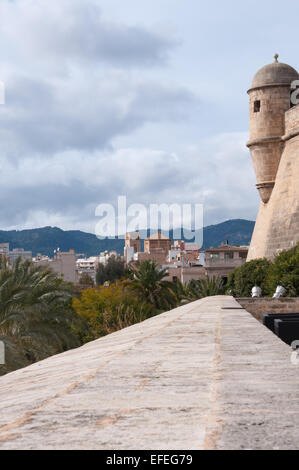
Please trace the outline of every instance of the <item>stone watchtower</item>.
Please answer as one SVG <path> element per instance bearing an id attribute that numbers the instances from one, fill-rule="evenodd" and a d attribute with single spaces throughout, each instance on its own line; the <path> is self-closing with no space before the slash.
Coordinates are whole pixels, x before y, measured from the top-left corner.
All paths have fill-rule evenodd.
<path id="1" fill-rule="evenodd" d="M 275 62 L 265 66 L 256 73 L 249 91 L 250 105 L 250 140 L 247 145 L 250 149 L 257 181 L 257 186 L 261 199 L 261 204 L 247 260 L 262 257 L 273 258 L 279 251 L 293 247 L 299 239 L 299 216 L 298 209 L 299 195 L 298 191 L 299 181 L 299 106 L 292 107 L 291 98 L 291 83 L 299 78 L 297 71 L 289 65 L 278 62 L 278 55 L 275 55 Z"/>

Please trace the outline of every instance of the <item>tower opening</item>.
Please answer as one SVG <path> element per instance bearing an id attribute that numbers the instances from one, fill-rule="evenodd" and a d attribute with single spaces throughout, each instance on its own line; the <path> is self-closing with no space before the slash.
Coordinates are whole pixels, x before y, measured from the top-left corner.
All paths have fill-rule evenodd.
<path id="1" fill-rule="evenodd" d="M 261 102 L 262 101 L 258 100 L 254 102 L 254 110 L 255 114 L 256 112 L 260 112 L 261 108 Z"/>

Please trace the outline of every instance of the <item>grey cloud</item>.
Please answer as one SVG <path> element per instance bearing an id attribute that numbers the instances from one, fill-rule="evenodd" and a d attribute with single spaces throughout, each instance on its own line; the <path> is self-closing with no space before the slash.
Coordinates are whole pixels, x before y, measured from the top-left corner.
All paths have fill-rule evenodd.
<path id="1" fill-rule="evenodd" d="M 5 40 L 13 40 L 11 45 L 17 53 L 21 53 L 26 56 L 38 58 L 41 62 L 46 60 L 79 61 L 92 61 L 94 65 L 104 63 L 116 65 L 121 67 L 162 65 L 166 61 L 170 51 L 177 45 L 177 40 L 159 32 L 144 27 L 127 25 L 106 21 L 103 17 L 97 0 L 62 0 L 50 2 L 46 0 L 30 3 L 26 0 L 20 0 L 14 3 L 4 0 L 0 8 L 0 12 L 9 24 L 9 29 L 4 27 L 0 35 Z M 19 29 L 17 38 L 11 31 L 15 28 Z"/>
<path id="2" fill-rule="evenodd" d="M 79 181 L 73 181 L 73 184 L 69 186 L 54 184 L 38 184 L 28 187 L 19 187 L 18 191 L 12 190 L 0 190 L 1 203 L 0 214 L 1 223 L 2 227 L 9 226 L 22 226 L 27 222 L 29 217 L 35 213 L 41 213 L 45 214 L 44 221 L 47 214 L 59 214 L 67 219 L 74 216 L 76 220 L 84 220 L 93 218 L 96 201 L 101 201 L 108 196 L 112 198 L 112 194 L 107 193 L 95 188 L 91 188 Z"/>
<path id="3" fill-rule="evenodd" d="M 249 155 L 243 146 L 246 139 L 246 133 L 232 133 L 214 137 L 200 143 L 199 148 L 187 149 L 179 154 L 173 154 L 145 149 L 122 149 L 115 151 L 93 154 L 76 152 L 57 155 L 47 160 L 32 160 L 26 166 L 23 161 L 16 165 L 9 164 L 2 167 L 0 183 L 0 195 L 2 202 L 0 210 L 0 218 L 6 227 L 9 221 L 17 226 L 23 226 L 30 218 L 35 221 L 35 225 L 42 225 L 38 218 L 42 213 L 42 220 L 47 221 L 47 215 L 56 214 L 62 227 L 88 227 L 93 230 L 95 223 L 94 209 L 97 205 L 103 203 L 116 204 L 118 195 L 127 195 L 128 204 L 141 203 L 147 206 L 152 203 L 200 203 L 204 204 L 205 225 L 229 218 L 245 217 L 252 220 L 255 216 L 258 204 L 258 195 L 254 185 L 255 181 Z M 234 174 L 230 173 L 233 166 Z M 36 165 L 31 169 L 30 164 Z"/>
<path id="4" fill-rule="evenodd" d="M 193 93 L 183 87 L 173 88 L 168 88 L 165 86 L 152 83 L 149 87 L 148 84 L 144 84 L 139 87 L 139 93 L 135 96 L 134 109 L 136 110 L 135 115 L 137 119 L 140 119 L 144 113 L 149 121 L 167 120 L 172 121 L 177 121 L 188 118 L 190 115 L 190 110 L 195 111 L 200 102 L 198 97 Z"/>
<path id="5" fill-rule="evenodd" d="M 118 75 L 113 74 L 105 80 L 100 81 L 90 78 L 90 84 L 85 89 L 81 87 L 81 81 L 54 83 L 50 81 L 35 80 L 31 78 L 16 78 L 7 84 L 7 97 L 6 104 L 0 112 L 0 133 L 1 137 L 0 148 L 14 150 L 15 157 L 23 155 L 27 152 L 47 154 L 70 149 L 95 150 L 109 146 L 114 137 L 131 132 L 148 122 L 171 121 L 182 119 L 196 105 L 196 99 L 188 90 L 181 88 L 167 87 L 156 83 L 148 82 L 131 83 L 125 78 L 120 79 Z"/>
<path id="6" fill-rule="evenodd" d="M 188 38 L 187 56 L 167 69 L 157 70 L 156 66 L 163 66 L 178 42 L 172 37 L 142 26 L 107 21 L 98 8 L 99 0 L 19 0 L 15 2 L 0 0 L 0 37 L 3 53 L 0 78 L 6 81 L 6 105 L 0 107 L 0 217 L 2 228 L 14 226 L 19 228 L 54 224 L 66 228 L 94 228 L 94 207 L 103 202 L 115 203 L 118 195 L 127 194 L 129 203 L 205 203 L 205 223 L 217 222 L 227 217 L 243 217 L 255 212 L 258 202 L 252 166 L 245 148 L 246 134 L 233 133 L 203 140 L 201 136 L 205 134 L 218 133 L 219 129 L 233 129 L 227 124 L 237 112 L 223 97 L 232 87 L 229 79 L 219 92 L 224 101 L 211 97 L 222 62 L 219 55 L 211 56 L 211 63 L 204 56 L 205 36 Z M 197 96 L 175 82 L 181 80 L 196 89 L 197 76 L 199 89 L 205 90 L 206 103 L 200 103 Z M 194 130 L 185 136 L 191 114 Z M 147 150 L 140 130 L 143 126 L 147 132 Z M 124 149 L 124 135 L 131 135 L 128 149 Z M 159 141 L 159 133 L 166 134 L 165 145 Z M 236 129 L 248 127 L 237 122 Z M 240 76 L 236 67 L 235 80 Z M 186 74 L 180 73 L 186 65 Z M 197 113 L 199 103 L 202 113 Z M 189 81 L 189 73 L 195 74 Z M 113 148 L 117 143 L 121 148 Z M 152 123 L 157 125 L 144 127 Z"/>

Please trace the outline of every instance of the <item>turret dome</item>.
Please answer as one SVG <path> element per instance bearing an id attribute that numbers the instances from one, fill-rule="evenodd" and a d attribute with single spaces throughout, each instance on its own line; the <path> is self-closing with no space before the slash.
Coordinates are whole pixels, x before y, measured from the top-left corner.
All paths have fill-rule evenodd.
<path id="1" fill-rule="evenodd" d="M 263 87 L 268 86 L 276 86 L 280 85 L 284 86 L 288 86 L 295 80 L 299 80 L 299 75 L 297 71 L 292 67 L 286 64 L 278 62 L 278 54 L 274 56 L 275 60 L 274 63 L 267 65 L 263 67 L 256 73 L 252 82 L 251 89 Z"/>

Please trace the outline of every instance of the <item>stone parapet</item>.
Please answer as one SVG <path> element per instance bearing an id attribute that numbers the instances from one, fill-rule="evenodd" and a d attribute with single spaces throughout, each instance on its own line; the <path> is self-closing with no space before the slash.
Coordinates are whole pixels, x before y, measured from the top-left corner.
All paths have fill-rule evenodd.
<path id="1" fill-rule="evenodd" d="M 265 314 L 279 313 L 277 314 L 299 313 L 299 297 L 295 298 L 281 298 L 277 299 L 269 298 L 238 298 L 237 301 L 249 312 L 257 319 L 260 321 L 262 321 L 264 313 Z"/>

